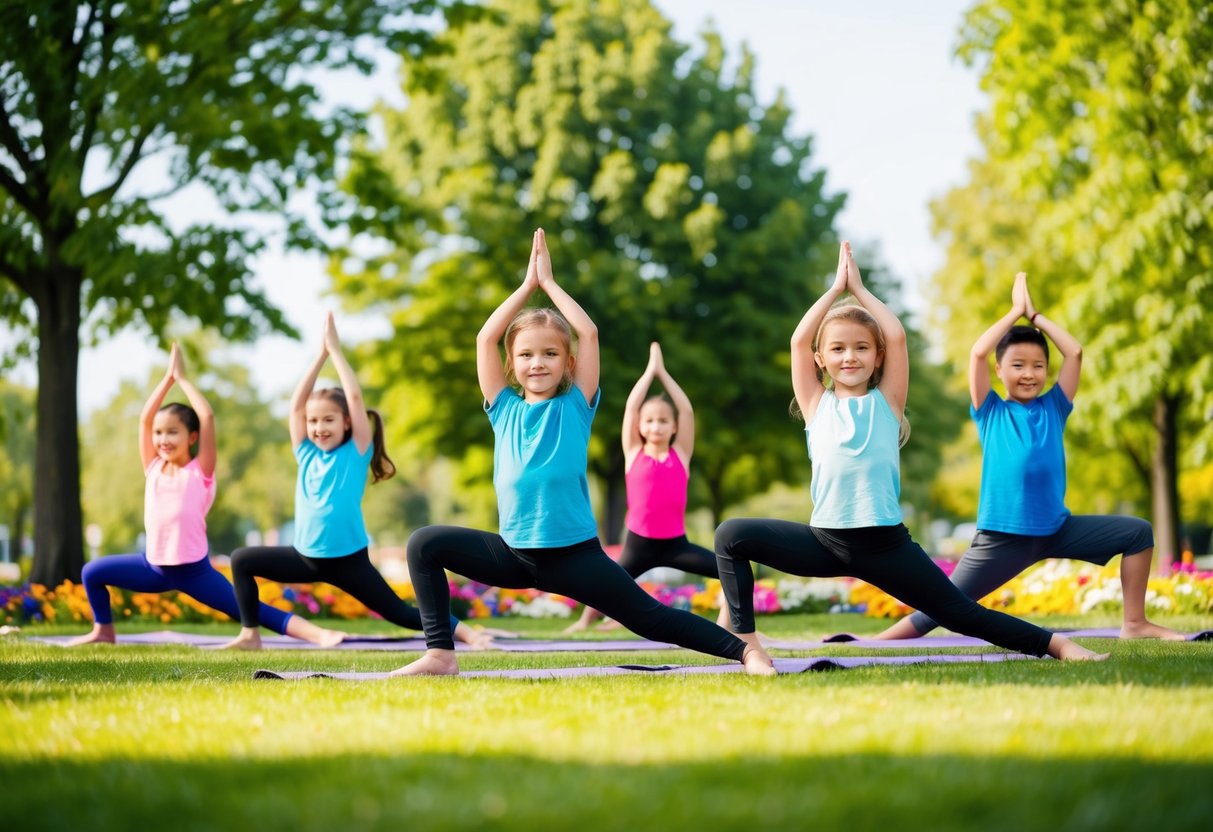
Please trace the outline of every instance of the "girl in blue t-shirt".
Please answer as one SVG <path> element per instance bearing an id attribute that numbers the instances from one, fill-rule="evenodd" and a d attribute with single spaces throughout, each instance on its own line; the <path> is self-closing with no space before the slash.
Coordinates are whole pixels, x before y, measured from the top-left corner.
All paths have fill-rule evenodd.
<path id="1" fill-rule="evenodd" d="M 291 440 L 298 467 L 295 501 L 294 546 L 265 546 L 240 548 L 232 554 L 231 566 L 242 626 L 240 635 L 224 647 L 260 649 L 257 577 L 288 583 L 324 582 L 342 589 L 388 621 L 409 629 L 422 629 L 418 610 L 400 599 L 368 558 L 368 537 L 360 507 L 369 468 L 375 483 L 392 477 L 396 469 L 385 451 L 382 420 L 376 411 L 365 407 L 357 377 L 343 354 L 332 314 L 326 316 L 322 349 L 292 395 L 289 423 Z M 448 622 L 457 637 L 477 648 L 491 647 L 491 636 L 452 619 Z M 338 388 L 313 389 L 327 359 L 332 359 L 342 386 Z"/>
<path id="2" fill-rule="evenodd" d="M 597 537 L 597 525 L 591 509 L 586 472 L 590 428 L 599 400 L 599 354 L 597 328 L 579 304 L 554 280 L 543 230 L 536 230 L 525 281 L 490 316 L 477 336 L 477 374 L 495 439 L 494 482 L 498 499 L 500 534 L 449 526 L 431 526 L 416 531 L 408 540 L 407 555 L 426 635 L 427 653 L 395 672 L 400 675 L 447 675 L 459 672 L 449 625 L 448 569 L 478 582 L 508 588 L 536 588 L 573 598 L 605 613 L 642 636 L 741 661 L 750 673 L 768 675 L 774 672 L 768 657 L 704 618 L 664 606 L 638 586 L 628 573 L 605 554 Z M 535 289 L 542 289 L 557 307 L 522 310 Z M 570 326 L 578 336 L 579 351 L 572 355 Z M 506 355 L 504 367 L 497 347 L 504 337 Z"/>
<path id="3" fill-rule="evenodd" d="M 791 363 L 796 405 L 806 421 L 812 472 L 813 511 L 809 524 L 775 520 L 737 519 L 726 521 L 717 529 L 716 548 L 720 575 L 735 631 L 753 649 L 762 650 L 754 630 L 752 560 L 792 574 L 814 577 L 855 576 L 870 583 L 910 605 L 930 612 L 933 618 L 953 630 L 1022 652 L 1066 659 L 1104 658 L 1069 640 L 1008 615 L 982 607 L 958 590 L 912 538 L 901 521 L 899 451 L 906 434 L 904 417 L 909 371 L 905 332 L 896 315 L 864 286 L 848 243 L 842 243 L 835 282 L 804 315 L 792 338 Z M 847 290 L 859 304 L 831 306 Z"/>

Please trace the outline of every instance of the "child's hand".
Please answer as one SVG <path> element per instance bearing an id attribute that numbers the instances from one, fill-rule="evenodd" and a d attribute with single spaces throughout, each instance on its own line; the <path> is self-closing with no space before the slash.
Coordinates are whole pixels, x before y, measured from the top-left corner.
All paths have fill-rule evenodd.
<path id="1" fill-rule="evenodd" d="M 330 353 L 339 352 L 341 348 L 338 334 L 336 328 L 333 314 L 330 310 L 326 315 L 323 340 L 325 350 Z"/>
<path id="2" fill-rule="evenodd" d="M 176 382 L 185 377 L 185 369 L 183 355 L 178 345 L 175 341 L 171 346 L 170 359 L 168 373 Z"/>
<path id="3" fill-rule="evenodd" d="M 539 287 L 539 282 L 537 269 L 538 247 L 538 243 L 539 231 L 533 233 L 531 252 L 526 273 L 522 285 L 532 291 Z"/>
<path id="4" fill-rule="evenodd" d="M 846 258 L 847 244 L 844 242 L 840 244 L 838 263 L 835 280 L 830 290 L 839 294 L 847 290 L 847 269 Z"/>
<path id="5" fill-rule="evenodd" d="M 1027 277 L 1025 273 L 1020 273 L 1023 279 L 1024 316 L 1031 320 L 1038 312 L 1031 298 L 1027 282 Z"/>
<path id="6" fill-rule="evenodd" d="M 856 294 L 864 288 L 860 272 L 857 265 L 854 260 L 852 251 L 849 242 L 844 242 L 843 247 L 845 252 L 845 256 L 847 283 L 847 288 L 852 294 Z"/>
<path id="7" fill-rule="evenodd" d="M 539 288 L 544 288 L 554 280 L 549 253 L 544 232 L 540 227 L 535 233 L 535 243 L 536 249 L 535 256 L 536 270 Z"/>
<path id="8" fill-rule="evenodd" d="M 663 368 L 663 357 L 659 342 L 652 342 L 650 348 L 650 354 L 649 365 L 654 371 L 658 371 Z"/>
<path id="9" fill-rule="evenodd" d="M 1028 300 L 1026 278 L 1026 273 L 1021 272 L 1016 274 L 1013 285 L 1012 296 L 1012 311 L 1019 313 L 1019 316 L 1028 316 Z"/>

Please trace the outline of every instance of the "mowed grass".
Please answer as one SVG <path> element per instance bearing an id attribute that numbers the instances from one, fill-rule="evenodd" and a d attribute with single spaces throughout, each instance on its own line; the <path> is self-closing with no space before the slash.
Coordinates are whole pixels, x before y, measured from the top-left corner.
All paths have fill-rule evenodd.
<path id="1" fill-rule="evenodd" d="M 0 793 L 13 829 L 548 830 L 746 829 L 949 830 L 1208 830 L 1213 811 L 1213 643 L 1084 641 L 1114 655 L 1100 664 L 1042 661 L 858 669 L 757 679 L 737 675 L 605 677 L 536 681 L 493 679 L 415 679 L 365 683 L 253 681 L 253 669 L 389 670 L 416 654 L 346 651 L 217 653 L 182 647 L 94 647 L 72 650 L 11 637 L 0 639 Z M 717 662 L 683 650 L 642 653 L 460 654 L 464 669 L 631 663 Z M 851 616 L 775 616 L 760 620 L 760 630 L 776 637 L 808 639 L 839 631 L 870 633 L 882 623 Z M 552 637 L 564 622 L 507 623 L 530 636 Z M 1113 617 L 1039 621 L 1053 627 L 1115 625 Z M 1160 621 L 1190 631 L 1213 628 L 1213 618 L 1188 617 Z M 339 623 L 346 630 L 392 632 L 381 623 Z M 233 625 L 194 625 L 193 630 L 234 633 Z M 81 630 L 62 626 L 26 630 L 23 635 Z M 868 652 L 839 645 L 832 654 Z"/>

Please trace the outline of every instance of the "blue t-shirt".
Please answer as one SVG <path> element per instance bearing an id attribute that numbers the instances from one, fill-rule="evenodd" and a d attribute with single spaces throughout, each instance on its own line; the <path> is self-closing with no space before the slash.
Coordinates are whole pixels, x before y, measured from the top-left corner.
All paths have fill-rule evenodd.
<path id="1" fill-rule="evenodd" d="M 573 386 L 569 391 L 542 402 L 528 403 L 512 388 L 505 388 L 486 409 L 495 436 L 494 481 L 498 502 L 500 535 L 513 548 L 547 548 L 567 546 L 597 537 L 597 526 L 591 507 L 586 473 L 591 425 L 599 402 L 600 390 L 588 405 L 581 391 Z"/>
<path id="2" fill-rule="evenodd" d="M 368 546 L 369 541 L 361 509 L 361 503 L 367 481 L 369 464 L 375 448 L 372 443 L 361 455 L 351 439 L 330 452 L 323 451 L 306 437 L 294 450 L 298 465 L 298 473 L 295 500 L 294 548 L 308 557 L 339 557 L 352 554 Z"/>
<path id="3" fill-rule="evenodd" d="M 812 422 L 806 428 L 812 475 L 810 491 L 814 506 L 809 524 L 825 529 L 845 529 L 896 525 L 902 522 L 900 503 L 899 446 L 900 424 L 881 392 L 875 388 L 864 396 L 839 398 L 828 388 L 822 395 Z"/>
<path id="4" fill-rule="evenodd" d="M 979 408 L 969 407 L 983 450 L 983 458 L 977 524 L 979 530 L 1031 536 L 1047 536 L 1057 531 L 1071 512 L 1065 507 L 1066 471 L 1063 437 L 1064 425 L 1074 406 L 1059 386 L 1055 385 L 1044 394 L 1026 404 L 1004 400 L 991 390 Z"/>

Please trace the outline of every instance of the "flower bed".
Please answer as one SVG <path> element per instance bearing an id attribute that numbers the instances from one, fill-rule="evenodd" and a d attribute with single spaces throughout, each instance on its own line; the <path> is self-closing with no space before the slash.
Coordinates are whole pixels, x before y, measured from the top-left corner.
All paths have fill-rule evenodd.
<path id="1" fill-rule="evenodd" d="M 982 604 L 1017 615 L 1079 614 L 1096 611 L 1119 611 L 1122 600 L 1117 562 L 1102 568 L 1074 561 L 1044 561 L 982 600 Z M 755 612 L 762 614 L 789 612 L 861 612 L 871 617 L 896 618 L 910 612 L 906 606 L 869 583 L 847 579 L 808 579 L 782 577 L 756 581 L 754 592 Z M 461 619 L 498 617 L 569 618 L 580 605 L 570 598 L 536 590 L 503 589 L 472 582 L 450 582 L 452 612 Z M 52 590 L 37 583 L 0 588 L 0 612 L 6 625 L 39 622 L 90 622 L 93 618 L 82 586 L 67 581 Z M 311 617 L 355 619 L 375 616 L 352 596 L 329 584 L 285 585 L 267 581 L 258 583 L 261 600 L 279 609 Z M 116 619 L 158 623 L 224 621 L 228 617 L 179 592 L 139 593 L 110 588 L 111 602 Z M 1186 564 L 1167 577 L 1151 577 L 1147 592 L 1147 610 L 1156 613 L 1213 613 L 1213 572 L 1199 571 Z M 723 602 L 719 581 L 709 580 L 702 584 L 671 585 L 641 581 L 644 590 L 666 605 L 712 616 Z M 417 603 L 410 583 L 389 581 L 394 591 L 407 602 Z M 953 564 L 940 564 L 949 573 Z"/>

